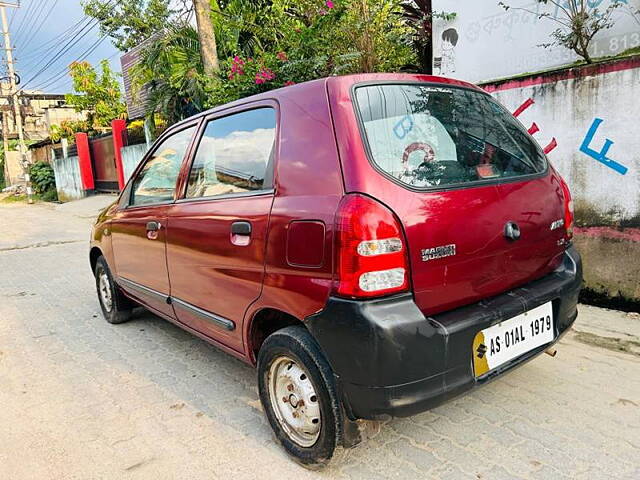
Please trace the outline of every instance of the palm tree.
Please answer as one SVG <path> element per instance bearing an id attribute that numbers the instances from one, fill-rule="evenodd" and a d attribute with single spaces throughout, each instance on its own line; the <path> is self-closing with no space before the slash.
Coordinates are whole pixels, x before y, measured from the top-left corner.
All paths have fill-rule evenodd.
<path id="1" fill-rule="evenodd" d="M 147 91 L 147 112 L 159 112 L 170 124 L 204 110 L 206 98 L 203 63 L 200 54 L 200 46 L 197 32 L 190 24 L 170 26 L 150 39 L 147 47 L 143 49 L 141 62 L 132 69 L 132 79 L 136 87 Z"/>

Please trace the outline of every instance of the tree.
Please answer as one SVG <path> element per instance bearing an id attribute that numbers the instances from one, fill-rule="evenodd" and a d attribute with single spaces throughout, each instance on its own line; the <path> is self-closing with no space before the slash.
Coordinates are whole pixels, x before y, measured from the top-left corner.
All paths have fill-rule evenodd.
<path id="1" fill-rule="evenodd" d="M 408 63 L 416 63 L 416 57 L 406 39 L 411 32 L 400 16 L 400 4 L 405 0 L 202 0 L 206 4 L 200 13 L 211 20 L 215 42 L 213 52 L 219 63 L 209 62 L 201 37 L 203 32 L 201 18 L 197 18 L 200 32 L 193 28 L 185 14 L 168 13 L 155 32 L 143 31 L 139 38 L 153 38 L 141 50 L 141 62 L 131 71 L 134 88 L 148 92 L 147 113 L 158 112 L 170 123 L 210 107 L 262 91 L 325 76 L 371 71 L 397 71 Z M 121 27 L 121 31 L 141 32 L 138 26 L 145 15 L 130 12 L 109 25 Z M 201 0 L 182 0 L 176 11 L 181 11 L 184 4 L 197 5 Z M 166 4 L 173 8 L 177 0 L 171 0 Z M 151 5 L 151 0 L 147 0 L 143 5 Z"/>
<path id="2" fill-rule="evenodd" d="M 101 60 L 100 65 L 101 73 L 97 72 L 91 64 L 85 61 L 72 63 L 69 68 L 75 94 L 66 94 L 66 102 L 78 111 L 87 111 L 89 128 L 105 127 L 109 126 L 112 120 L 126 117 L 126 107 L 122 100 L 119 83 L 116 76 L 110 68 L 107 60 Z"/>
<path id="3" fill-rule="evenodd" d="M 417 70 L 423 73 L 432 74 L 432 59 L 433 53 L 432 32 L 433 18 L 440 18 L 447 21 L 453 20 L 456 16 L 456 13 L 437 12 L 433 12 L 432 7 L 432 0 L 416 0 L 408 2 L 402 2 L 400 6 L 402 10 L 401 17 L 410 30 L 410 40 L 417 57 Z"/>
<path id="4" fill-rule="evenodd" d="M 216 73 L 219 69 L 219 64 L 216 43 L 213 26 L 211 18 L 211 5 L 210 0 L 193 0 L 193 4 L 195 11 L 198 30 L 198 35 L 201 48 L 201 54 L 205 73 L 209 75 Z"/>
<path id="5" fill-rule="evenodd" d="M 521 10 L 537 15 L 538 19 L 546 18 L 560 25 L 560 26 L 550 34 L 554 41 L 539 45 L 547 48 L 554 46 L 560 46 L 572 50 L 588 64 L 593 63 L 589 51 L 591 41 L 598 32 L 611 28 L 613 24 L 611 16 L 614 10 L 622 5 L 622 1 L 615 0 L 603 11 L 590 7 L 588 0 L 536 0 L 539 4 L 555 6 L 559 16 L 554 15 L 549 12 L 538 13 L 522 7 L 511 7 L 502 2 L 498 3 L 506 10 L 511 8 Z"/>
<path id="6" fill-rule="evenodd" d="M 160 31 L 169 23 L 181 18 L 187 18 L 191 11 L 190 0 L 175 1 L 169 0 L 132 0 L 122 1 L 104 0 L 82 0 L 81 4 L 85 14 L 99 21 L 101 34 L 110 36 L 115 47 L 122 51 L 127 51 L 149 38 L 155 33 Z"/>
<path id="7" fill-rule="evenodd" d="M 400 18 L 399 1 L 362 0 L 353 0 L 345 3 L 345 12 L 339 23 L 344 33 L 343 53 L 358 53 L 357 72 L 368 72 L 391 71 L 398 69 L 409 60 L 412 53 L 403 43 L 403 39 L 408 33 Z M 338 47 L 335 43 L 331 42 L 333 47 Z"/>
<path id="8" fill-rule="evenodd" d="M 73 141 L 74 139 L 75 133 L 81 132 L 85 132 L 89 130 L 89 124 L 85 121 L 78 121 L 64 120 L 59 124 L 54 124 L 50 126 L 49 135 L 50 139 L 54 142 L 58 142 L 64 138 Z"/>
<path id="9" fill-rule="evenodd" d="M 161 36 L 142 51 L 141 62 L 131 70 L 133 89 L 146 89 L 149 94 L 146 107 L 148 113 L 159 112 L 170 124 L 206 109 L 206 81 L 197 31 L 189 24 L 169 26 Z"/>

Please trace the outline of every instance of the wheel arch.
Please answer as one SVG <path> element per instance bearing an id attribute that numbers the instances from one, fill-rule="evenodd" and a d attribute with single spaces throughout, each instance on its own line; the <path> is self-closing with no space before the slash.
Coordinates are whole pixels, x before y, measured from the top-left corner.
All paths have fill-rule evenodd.
<path id="1" fill-rule="evenodd" d="M 94 272 L 98 258 L 103 255 L 103 254 L 102 250 L 98 247 L 97 246 L 93 246 L 90 250 L 89 257 L 91 269 L 92 272 Z"/>
<path id="2" fill-rule="evenodd" d="M 258 353 L 264 341 L 268 336 L 277 331 L 288 326 L 299 325 L 307 329 L 303 321 L 292 315 L 276 308 L 267 307 L 263 307 L 252 315 L 247 331 L 247 354 L 251 363 L 256 365 Z"/>

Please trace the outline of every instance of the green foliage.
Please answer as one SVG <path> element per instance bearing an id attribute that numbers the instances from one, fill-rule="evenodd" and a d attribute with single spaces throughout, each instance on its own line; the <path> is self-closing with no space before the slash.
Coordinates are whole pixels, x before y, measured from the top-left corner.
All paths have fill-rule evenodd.
<path id="1" fill-rule="evenodd" d="M 70 73 L 76 94 L 66 94 L 66 102 L 78 111 L 88 111 L 88 128 L 107 127 L 113 119 L 126 118 L 126 107 L 121 97 L 120 87 L 116 74 L 111 70 L 107 60 L 101 60 L 100 65 L 100 74 L 87 61 L 75 62 L 70 65 Z"/>
<path id="2" fill-rule="evenodd" d="M 165 0 L 134 0 L 131 8 L 117 7 L 112 14 L 96 10 L 98 3 L 103 9 L 108 0 L 88 0 L 84 2 L 85 13 L 99 20 L 104 32 L 108 32 L 120 48 L 131 47 L 124 44 L 123 33 L 131 34 L 137 43 L 156 34 L 142 51 L 142 61 L 132 71 L 133 86 L 140 92 L 143 88 L 149 93 L 148 111 L 160 112 L 169 124 L 210 107 L 222 104 L 245 96 L 290 84 L 327 76 L 363 72 L 379 72 L 398 71 L 408 64 L 419 63 L 412 37 L 416 29 L 401 16 L 403 0 L 211 0 L 211 12 L 221 69 L 217 76 L 204 75 L 197 32 L 183 16 L 190 1 L 180 2 Z M 160 23 L 154 23 L 146 16 L 154 3 Z"/>
<path id="3" fill-rule="evenodd" d="M 75 133 L 89 131 L 89 125 L 87 121 L 76 121 L 64 120 L 58 125 L 55 124 L 51 125 L 49 132 L 50 139 L 54 142 L 59 142 L 63 138 L 71 141 L 75 141 Z"/>
<path id="4" fill-rule="evenodd" d="M 183 24 L 171 26 L 164 30 L 164 34 L 151 43 L 142 53 L 141 62 L 132 69 L 131 73 L 134 86 L 137 91 L 143 88 L 147 89 L 149 93 L 147 108 L 149 112 L 161 112 L 170 124 L 203 110 L 207 101 L 206 85 L 197 32 L 191 25 Z"/>
<path id="5" fill-rule="evenodd" d="M 29 166 L 29 174 L 35 193 L 42 195 L 51 190 L 55 190 L 56 188 L 54 172 L 50 164 L 43 162 L 38 162 Z"/>
<path id="6" fill-rule="evenodd" d="M 48 190 L 41 195 L 41 200 L 47 202 L 53 202 L 58 200 L 57 190 L 55 188 Z"/>
<path id="7" fill-rule="evenodd" d="M 244 58 L 237 56 L 221 63 L 221 71 L 224 76 L 209 81 L 207 89 L 208 93 L 206 107 L 208 108 L 227 103 L 248 96 L 289 85 L 342 72 L 347 73 L 357 70 L 356 66 L 361 56 L 356 53 L 331 56 L 326 55 L 318 56 L 308 59 L 289 59 L 283 51 L 276 54 L 266 53 L 258 58 Z"/>
<path id="8" fill-rule="evenodd" d="M 182 8 L 173 8 L 180 2 L 173 2 L 169 0 L 130 0 L 113 2 L 113 0 L 85 0 L 81 2 L 85 14 L 99 20 L 101 34 L 110 36 L 114 45 L 121 51 L 127 51 L 149 38 L 155 33 L 162 30 L 173 17 L 186 14 L 189 8 L 183 3 Z"/>

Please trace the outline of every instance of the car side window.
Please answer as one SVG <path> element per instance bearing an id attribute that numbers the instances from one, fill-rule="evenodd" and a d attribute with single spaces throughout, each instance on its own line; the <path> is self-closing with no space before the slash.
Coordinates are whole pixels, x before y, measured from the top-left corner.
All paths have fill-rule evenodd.
<path id="1" fill-rule="evenodd" d="M 276 126 L 276 111 L 268 107 L 249 110 L 209 121 L 206 126 L 196 152 L 190 173 L 186 197 L 190 198 L 209 197 L 227 194 L 263 190 L 272 188 L 273 156 Z"/>
<path id="2" fill-rule="evenodd" d="M 158 145 L 153 154 L 138 173 L 132 184 L 130 206 L 136 206 L 163 203 L 173 200 L 177 181 L 183 160 L 196 127 L 192 126 L 169 136 Z"/>

